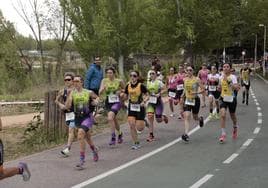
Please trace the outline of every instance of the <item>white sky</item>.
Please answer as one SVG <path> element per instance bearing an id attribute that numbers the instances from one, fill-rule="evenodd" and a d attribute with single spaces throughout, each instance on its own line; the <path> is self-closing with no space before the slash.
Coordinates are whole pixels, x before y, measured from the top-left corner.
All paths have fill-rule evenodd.
<path id="1" fill-rule="evenodd" d="M 4 17 L 8 20 L 13 23 L 17 31 L 21 34 L 25 36 L 30 36 L 28 35 L 32 33 L 28 27 L 20 17 L 14 9 L 12 5 L 12 1 L 15 5 L 16 3 L 16 1 L 14 0 L 0 0 L 0 8 Z M 22 0 L 24 1 L 26 0 Z"/>

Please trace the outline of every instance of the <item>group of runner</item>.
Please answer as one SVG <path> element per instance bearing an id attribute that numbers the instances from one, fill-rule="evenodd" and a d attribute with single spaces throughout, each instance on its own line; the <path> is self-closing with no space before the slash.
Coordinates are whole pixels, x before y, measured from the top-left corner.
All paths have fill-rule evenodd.
<path id="1" fill-rule="evenodd" d="M 209 102 L 209 119 L 220 119 L 221 133 L 219 140 L 223 144 L 226 139 L 226 130 L 225 125 L 227 108 L 233 122 L 233 139 L 237 137 L 238 124 L 235 112 L 237 104 L 236 94 L 240 88 L 237 76 L 233 74 L 231 64 L 223 63 L 221 72 L 217 70 L 216 66 L 211 66 L 210 71 L 204 63 L 195 77 L 193 67 L 189 65 L 179 65 L 178 73 L 175 67 L 170 67 L 170 71 L 164 85 L 162 73 L 156 69 L 157 65 L 155 63 L 148 72 L 147 82 L 143 83 L 139 71 L 130 71 L 129 78 L 131 79 L 126 83 L 121 79 L 117 78 L 115 68 L 109 67 L 105 70 L 106 76 L 100 80 L 99 89 L 89 90 L 83 88 L 83 78 L 79 75 L 76 76 L 71 73 L 66 73 L 64 78 L 65 84 L 65 88 L 59 92 L 56 102 L 66 115 L 66 123 L 69 127 L 69 134 L 67 147 L 60 152 L 65 156 L 68 156 L 74 136 L 74 127 L 78 127 L 78 137 L 80 148 L 80 159 L 76 167 L 82 169 L 85 162 L 85 148 L 87 143 L 93 154 L 93 160 L 98 162 L 98 150 L 93 143 L 91 136 L 91 129 L 95 121 L 93 115 L 94 107 L 102 98 L 105 102 L 105 109 L 107 112 L 107 119 L 110 126 L 111 136 L 108 145 L 112 146 L 123 143 L 123 134 L 117 119 L 117 115 L 121 108 L 126 104 L 128 115 L 127 119 L 129 126 L 133 144 L 130 149 L 136 150 L 140 148 L 140 142 L 137 134 L 148 127 L 148 133 L 147 142 L 155 141 L 154 128 L 155 121 L 159 123 L 163 122 L 168 123 L 168 117 L 164 113 L 164 106 L 162 96 L 167 91 L 169 99 L 170 116 L 175 117 L 174 105 L 179 105 L 178 118 L 184 120 L 184 133 L 181 137 L 183 141 L 189 142 L 189 135 L 191 114 L 200 127 L 203 127 L 204 123 L 203 117 L 199 115 L 200 107 L 206 107 L 206 96 L 208 96 Z M 243 94 L 243 103 L 248 104 L 249 75 L 251 71 L 246 63 L 240 72 L 241 81 L 241 85 L 244 89 Z"/>
<path id="2" fill-rule="evenodd" d="M 68 156 L 74 139 L 75 128 L 78 130 L 78 138 L 80 151 L 79 158 L 76 168 L 80 170 L 84 168 L 87 144 L 92 152 L 94 162 L 99 160 L 98 150 L 91 137 L 91 131 L 95 120 L 93 114 L 95 106 L 100 102 L 100 98 L 104 98 L 107 114 L 107 118 L 111 131 L 111 136 L 108 144 L 112 146 L 123 143 L 123 133 L 117 120 L 117 114 L 124 105 L 127 105 L 128 118 L 127 119 L 130 129 L 131 136 L 133 144 L 130 148 L 134 150 L 141 148 L 138 133 L 142 131 L 147 127 L 148 133 L 147 142 L 151 142 L 155 140 L 154 129 L 155 119 L 157 123 L 163 122 L 168 123 L 169 119 L 164 113 L 164 106 L 162 97 L 165 92 L 168 93 L 170 112 L 170 118 L 175 117 L 176 113 L 174 109 L 174 105 L 179 105 L 178 119 L 184 119 L 184 132 L 180 138 L 185 142 L 189 142 L 189 135 L 191 114 L 200 127 L 203 127 L 204 123 L 203 117 L 199 115 L 200 106 L 205 107 L 206 105 L 205 99 L 208 95 L 209 105 L 209 119 L 220 119 L 221 133 L 219 139 L 220 144 L 226 142 L 226 113 L 228 108 L 233 125 L 232 138 L 236 140 L 238 131 L 238 124 L 236 115 L 237 99 L 237 93 L 242 86 L 242 103 L 248 104 L 251 70 L 247 63 L 244 64 L 239 76 L 235 75 L 235 71 L 229 63 L 223 63 L 221 70 L 217 70 L 216 66 L 211 66 L 209 70 L 204 63 L 201 69 L 195 77 L 194 73 L 194 68 L 189 65 L 179 65 L 177 72 L 175 67 L 170 67 L 169 73 L 164 85 L 162 75 L 154 64 L 148 74 L 147 82 L 144 84 L 138 71 L 130 71 L 129 77 L 129 81 L 125 84 L 123 80 L 116 77 L 116 72 L 114 68 L 110 67 L 105 70 L 106 76 L 100 80 L 99 87 L 95 83 L 96 89 L 89 90 L 84 88 L 84 81 L 82 76 L 74 74 L 70 72 L 65 73 L 64 78 L 65 85 L 64 89 L 60 90 L 56 98 L 55 103 L 65 112 L 66 124 L 69 128 L 68 140 L 67 145 L 60 153 L 64 156 Z M 25 181 L 29 180 L 31 175 L 26 163 L 19 163 L 18 167 L 3 168 L 3 145 L 0 139 L 0 180 L 20 173 Z M 99 58 L 94 60 L 101 62 Z M 241 82 L 239 85 L 239 78 Z"/>

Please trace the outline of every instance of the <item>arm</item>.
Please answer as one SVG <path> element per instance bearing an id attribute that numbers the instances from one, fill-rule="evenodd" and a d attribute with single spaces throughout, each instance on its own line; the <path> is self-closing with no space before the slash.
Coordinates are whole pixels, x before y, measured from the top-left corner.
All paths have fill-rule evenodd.
<path id="1" fill-rule="evenodd" d="M 99 91 L 99 95 L 100 95 L 104 92 L 106 88 L 105 89 L 104 78 L 101 82 L 101 83 Z"/>
<path id="2" fill-rule="evenodd" d="M 63 89 L 59 91 L 57 96 L 56 97 L 55 102 L 57 106 L 58 104 L 58 107 L 60 103 L 61 105 L 60 99 L 62 98 L 64 91 L 64 89 Z"/>
<path id="3" fill-rule="evenodd" d="M 63 105 L 65 109 L 70 109 L 72 105 L 73 99 L 72 100 L 73 92 L 72 90 L 71 92 L 68 96 L 66 102 L 66 103 L 67 104 Z"/>

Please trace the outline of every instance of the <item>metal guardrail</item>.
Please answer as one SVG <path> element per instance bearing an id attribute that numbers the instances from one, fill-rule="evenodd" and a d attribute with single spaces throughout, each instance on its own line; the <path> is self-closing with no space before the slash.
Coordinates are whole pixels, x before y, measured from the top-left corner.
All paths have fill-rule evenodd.
<path id="1" fill-rule="evenodd" d="M 15 101 L 13 102 L 0 102 L 1 107 L 2 106 L 7 105 L 20 105 L 35 104 L 44 104 L 45 101 Z"/>

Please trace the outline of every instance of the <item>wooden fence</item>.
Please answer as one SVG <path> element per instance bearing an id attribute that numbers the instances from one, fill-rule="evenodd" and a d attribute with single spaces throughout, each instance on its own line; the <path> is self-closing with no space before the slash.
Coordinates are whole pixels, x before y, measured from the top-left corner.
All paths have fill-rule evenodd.
<path id="1" fill-rule="evenodd" d="M 61 138 L 67 134 L 68 132 L 68 128 L 65 124 L 65 115 L 55 103 L 55 101 L 58 91 L 50 91 L 45 93 L 44 115 L 44 126 L 48 134 L 52 136 L 53 134 L 54 139 Z"/>

